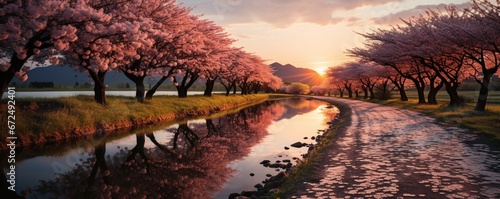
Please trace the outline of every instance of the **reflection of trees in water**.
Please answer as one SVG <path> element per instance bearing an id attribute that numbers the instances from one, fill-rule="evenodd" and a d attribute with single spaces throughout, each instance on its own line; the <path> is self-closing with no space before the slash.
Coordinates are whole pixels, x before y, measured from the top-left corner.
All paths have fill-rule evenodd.
<path id="1" fill-rule="evenodd" d="M 299 115 L 310 112 L 314 110 L 319 106 L 324 104 L 326 103 L 321 101 L 315 100 L 307 100 L 303 98 L 292 98 L 284 100 L 280 101 L 280 102 L 283 106 L 287 108 L 286 114 L 285 112 L 280 119 L 289 119 L 297 115 Z"/>
<path id="2" fill-rule="evenodd" d="M 205 124 L 188 122 L 180 124 L 175 129 L 169 128 L 167 132 L 173 133 L 173 138 L 166 143 L 160 143 L 153 133 L 136 135 L 136 145 L 131 149 L 122 149 L 116 154 L 106 156 L 106 144 L 102 143 L 94 147 L 92 157 L 85 160 L 75 166 L 71 171 L 61 174 L 54 180 L 42 182 L 39 186 L 34 189 L 34 195 L 43 194 L 50 197 L 69 198 L 92 198 L 111 197 L 140 198 L 144 197 L 167 198 L 210 198 L 211 194 L 219 190 L 232 174 L 233 170 L 227 166 L 232 161 L 245 157 L 250 153 L 250 148 L 260 142 L 264 136 L 268 134 L 266 128 L 286 110 L 282 106 L 273 102 L 266 102 L 262 105 L 250 107 L 233 114 L 214 119 L 207 119 Z M 152 142 L 156 147 L 149 148 L 145 147 L 146 142 Z"/>

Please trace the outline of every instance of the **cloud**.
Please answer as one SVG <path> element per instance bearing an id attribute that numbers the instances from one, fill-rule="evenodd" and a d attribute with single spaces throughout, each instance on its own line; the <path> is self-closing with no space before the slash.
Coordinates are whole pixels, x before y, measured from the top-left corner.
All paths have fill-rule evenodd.
<path id="1" fill-rule="evenodd" d="M 452 5 L 458 7 L 456 8 L 462 9 L 470 7 L 470 2 L 465 2 L 467 3 L 457 4 L 442 4 L 424 5 L 420 5 L 415 7 L 411 9 L 401 11 L 396 13 L 392 13 L 381 17 L 373 18 L 373 21 L 378 24 L 383 25 L 395 25 L 401 23 L 401 19 L 405 20 L 409 19 L 413 17 L 417 17 L 420 15 L 425 15 L 426 11 L 430 10 L 428 9 L 435 10 L 443 10 L 448 6 Z"/>
<path id="2" fill-rule="evenodd" d="M 335 11 L 342 11 L 354 9 L 365 6 L 372 6 L 381 5 L 389 3 L 402 2 L 402 0 L 318 0 L 311 1 L 307 0 L 218 0 L 181 0 L 187 7 L 194 7 L 194 14 L 203 14 L 215 20 L 220 24 L 235 24 L 244 23 L 263 22 L 268 23 L 276 27 L 282 28 L 287 27 L 296 22 L 305 22 L 323 25 L 339 23 L 344 19 L 331 17 Z"/>

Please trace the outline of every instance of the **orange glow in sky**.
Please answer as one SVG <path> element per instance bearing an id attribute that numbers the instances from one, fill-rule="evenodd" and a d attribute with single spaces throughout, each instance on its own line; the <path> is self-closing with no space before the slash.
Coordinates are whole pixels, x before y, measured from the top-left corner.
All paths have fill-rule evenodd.
<path id="1" fill-rule="evenodd" d="M 186 0 L 180 0 L 185 6 L 193 7 L 193 14 L 202 14 L 204 18 L 212 20 L 226 29 L 237 42 L 233 45 L 240 47 L 249 52 L 255 53 L 270 63 L 277 62 L 284 64 L 288 63 L 298 67 L 309 68 L 322 73 L 328 67 L 335 66 L 354 59 L 345 54 L 346 50 L 356 47 L 363 47 L 364 38 L 356 33 L 365 33 L 378 28 L 385 28 L 401 23 L 400 19 L 405 19 L 422 14 L 430 8 L 442 8 L 446 5 L 452 4 L 462 7 L 469 5 L 469 0 L 354 0 L 350 1 L 338 0 L 323 0 L 319 1 L 301 0 Z"/>

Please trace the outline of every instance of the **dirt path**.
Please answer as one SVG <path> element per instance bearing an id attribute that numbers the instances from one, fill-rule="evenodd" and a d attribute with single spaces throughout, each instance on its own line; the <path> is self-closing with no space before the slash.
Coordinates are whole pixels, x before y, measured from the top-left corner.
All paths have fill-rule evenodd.
<path id="1" fill-rule="evenodd" d="M 500 148 L 482 142 L 477 135 L 471 133 L 464 129 L 449 126 L 438 122 L 434 119 L 416 112 L 359 101 L 352 100 L 334 99 L 347 104 L 352 108 L 352 123 L 345 132 L 337 137 L 333 147 L 327 151 L 314 170 L 313 178 L 318 179 L 304 183 L 303 187 L 299 193 L 295 193 L 291 198 L 500 198 Z"/>

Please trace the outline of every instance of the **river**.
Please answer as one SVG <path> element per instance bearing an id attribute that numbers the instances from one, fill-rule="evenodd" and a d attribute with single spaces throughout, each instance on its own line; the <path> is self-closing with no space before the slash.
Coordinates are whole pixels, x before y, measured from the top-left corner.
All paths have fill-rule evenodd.
<path id="1" fill-rule="evenodd" d="M 137 198 L 145 197 L 150 198 L 228 198 L 229 194 L 253 189 L 254 185 L 259 184 L 269 177 L 287 169 L 284 168 L 270 168 L 259 163 L 264 160 L 284 164 L 290 162 L 295 165 L 307 151 L 307 147 L 297 148 L 289 146 L 294 142 L 315 143 L 314 138 L 323 130 L 328 128 L 327 122 L 333 120 L 338 113 L 338 109 L 320 101 L 294 98 L 283 100 L 268 101 L 239 110 L 233 110 L 222 116 L 198 118 L 172 123 L 154 125 L 122 133 L 118 136 L 91 139 L 74 143 L 63 143 L 42 148 L 25 149 L 16 153 L 16 190 L 18 194 L 25 195 L 29 198 L 98 198 L 103 196 Z"/>

